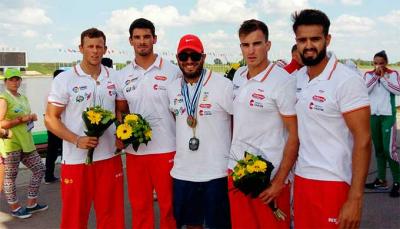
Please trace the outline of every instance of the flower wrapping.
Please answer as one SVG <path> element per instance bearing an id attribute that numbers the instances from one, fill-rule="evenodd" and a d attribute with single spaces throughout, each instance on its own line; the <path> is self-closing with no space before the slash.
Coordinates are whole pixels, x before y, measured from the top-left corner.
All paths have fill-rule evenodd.
<path id="1" fill-rule="evenodd" d="M 118 139 L 122 140 L 126 148 L 131 143 L 134 150 L 137 151 L 141 143 L 147 144 L 151 140 L 152 136 L 152 130 L 148 121 L 139 114 L 132 113 L 134 114 L 128 114 L 123 116 L 123 123 L 117 123 L 116 135 Z"/>
<path id="2" fill-rule="evenodd" d="M 97 138 L 101 137 L 109 126 L 114 123 L 116 119 L 114 113 L 101 107 L 102 106 L 95 106 L 93 107 L 89 107 L 84 111 L 82 113 L 82 118 L 85 124 L 86 128 L 85 134 L 88 136 L 93 137 L 97 137 Z M 93 158 L 94 148 L 89 148 L 86 160 L 86 164 L 92 164 L 93 162 Z"/>
<path id="3" fill-rule="evenodd" d="M 251 198 L 257 198 L 261 192 L 270 186 L 270 182 L 271 174 L 274 168 L 273 164 L 269 161 L 258 155 L 254 155 L 249 152 L 245 151 L 244 159 L 238 161 L 231 175 L 233 180 L 234 187 L 246 195 L 250 195 Z M 285 220 L 286 215 L 278 208 L 275 201 L 271 201 L 268 205 L 273 212 L 275 216 L 278 220 Z"/>

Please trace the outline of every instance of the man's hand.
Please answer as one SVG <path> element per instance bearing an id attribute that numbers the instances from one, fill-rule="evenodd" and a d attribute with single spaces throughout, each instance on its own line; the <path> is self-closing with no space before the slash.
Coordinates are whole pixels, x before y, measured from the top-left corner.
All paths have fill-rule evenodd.
<path id="1" fill-rule="evenodd" d="M 125 145 L 122 140 L 116 137 L 115 145 L 117 149 L 121 150 L 125 148 Z"/>
<path id="2" fill-rule="evenodd" d="M 263 203 L 267 204 L 275 199 L 279 196 L 283 189 L 284 189 L 285 185 L 284 183 L 279 183 L 272 181 L 270 186 L 261 193 L 260 193 L 259 197 Z"/>
<path id="3" fill-rule="evenodd" d="M 81 149 L 85 149 L 94 148 L 98 145 L 98 138 L 96 137 L 83 136 L 79 136 L 76 141 L 76 147 Z"/>
<path id="4" fill-rule="evenodd" d="M 376 76 L 377 74 L 380 78 L 384 76 L 385 70 L 383 66 L 377 66 L 375 70 Z"/>
<path id="5" fill-rule="evenodd" d="M 348 229 L 359 228 L 360 226 L 361 215 L 362 209 L 362 200 L 347 200 L 342 207 L 340 212 L 339 215 L 338 220 L 339 228 L 342 229 Z"/>
<path id="6" fill-rule="evenodd" d="M 31 115 L 30 113 L 31 119 L 31 121 L 37 121 L 38 120 L 37 115 L 38 114 L 33 113 Z"/>

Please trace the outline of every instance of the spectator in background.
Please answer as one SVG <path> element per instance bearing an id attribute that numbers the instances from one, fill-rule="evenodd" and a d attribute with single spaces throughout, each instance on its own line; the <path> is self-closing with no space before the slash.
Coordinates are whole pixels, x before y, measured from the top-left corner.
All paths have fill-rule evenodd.
<path id="1" fill-rule="evenodd" d="M 109 68 L 113 68 L 113 60 L 111 58 L 103 57 L 101 61 L 101 64 Z"/>
<path id="2" fill-rule="evenodd" d="M 54 176 L 55 162 L 58 156 L 63 154 L 62 153 L 62 139 L 59 138 L 51 132 L 47 130 L 48 140 L 48 146 L 46 156 L 46 161 L 45 166 L 46 164 L 45 179 L 45 184 L 48 184 L 56 182 L 60 179 L 59 178 Z M 59 70 L 55 70 L 53 74 L 53 78 L 54 78 L 60 73 L 64 71 L 65 70 L 57 69 Z"/>
<path id="3" fill-rule="evenodd" d="M 296 44 L 292 46 L 291 52 L 292 58 L 291 62 L 284 67 L 284 68 L 289 74 L 293 74 L 299 70 L 300 68 L 304 66 L 303 62 L 302 61 L 299 53 L 297 49 L 297 45 Z"/>
<path id="4" fill-rule="evenodd" d="M 386 179 L 386 166 L 389 165 L 393 178 L 393 185 L 390 194 L 391 197 L 399 197 L 400 172 L 399 157 L 396 144 L 396 116 L 395 95 L 400 95 L 399 73 L 397 71 L 387 68 L 388 58 L 384 50 L 374 55 L 373 63 L 376 69 L 365 73 L 364 78 L 368 88 L 369 95 L 371 102 L 371 120 L 372 138 L 375 151 L 376 160 L 378 171 L 377 177 L 375 181 L 364 186 L 369 189 L 389 189 Z"/>
<path id="5" fill-rule="evenodd" d="M 22 80 L 20 70 L 8 68 L 5 72 L 5 91 L 0 94 L 0 126 L 12 130 L 13 134 L 11 138 L 0 141 L 0 152 L 5 169 L 4 188 L 4 192 L 8 203 L 12 211 L 12 216 L 20 218 L 26 218 L 31 217 L 31 214 L 40 211 L 46 210 L 49 206 L 45 205 L 39 205 L 37 201 L 40 184 L 44 175 L 44 166 L 38 153 L 36 150 L 31 131 L 33 127 L 33 122 L 37 120 L 37 115 L 31 112 L 30 106 L 27 97 L 18 92 Z M 18 200 L 16 192 L 16 179 L 18 172 L 20 161 L 33 172 L 28 189 L 28 193 L 27 208 L 22 207 Z"/>

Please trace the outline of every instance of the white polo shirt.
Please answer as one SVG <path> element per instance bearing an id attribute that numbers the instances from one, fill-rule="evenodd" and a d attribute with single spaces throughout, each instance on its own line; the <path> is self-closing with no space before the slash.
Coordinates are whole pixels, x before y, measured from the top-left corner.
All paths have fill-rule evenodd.
<path id="1" fill-rule="evenodd" d="M 234 98 L 235 97 L 236 97 L 241 86 L 247 81 L 247 77 L 246 77 L 248 70 L 247 66 L 240 66 L 242 67 L 238 68 L 234 75 L 234 77 L 232 81 L 233 85 Z"/>
<path id="2" fill-rule="evenodd" d="M 300 144 L 298 160 L 296 165 L 295 174 L 302 177 L 310 179 L 329 181 L 343 181 L 350 184 L 352 176 L 352 161 L 353 139 L 352 135 L 343 118 L 343 114 L 351 112 L 355 110 L 369 106 L 369 102 L 367 90 L 362 78 L 358 76 L 355 72 L 337 61 L 336 57 L 332 54 L 323 72 L 318 76 L 310 81 L 307 72 L 307 68 L 301 68 L 294 78 L 297 79 L 297 100 L 296 109 L 298 121 L 298 129 Z"/>
<path id="3" fill-rule="evenodd" d="M 171 171 L 171 176 L 177 179 L 196 182 L 202 182 L 227 176 L 227 168 L 231 137 L 231 121 L 233 94 L 233 87 L 231 81 L 219 74 L 207 70 L 204 76 L 203 85 L 199 99 L 197 110 L 197 119 L 196 136 L 200 142 L 197 152 L 189 150 L 189 141 L 193 136 L 193 132 L 187 123 L 187 113 L 184 98 L 181 93 L 181 79 L 175 80 L 168 89 L 168 95 L 170 106 L 170 110 L 175 114 L 176 120 L 176 139 L 177 147 L 173 167 Z"/>
<path id="4" fill-rule="evenodd" d="M 166 153 L 175 151 L 175 122 L 173 116 L 169 111 L 169 103 L 167 95 L 167 87 L 172 81 L 181 76 L 181 72 L 178 67 L 158 56 L 154 63 L 146 70 L 142 68 L 133 61 L 133 62 L 118 72 L 118 84 L 122 86 L 122 97 L 118 100 L 127 100 L 130 112 L 141 114 L 150 123 L 152 130 L 152 140 L 147 145 L 141 144 L 137 152 L 134 151 L 131 144 L 126 148 L 126 152 L 139 155 L 150 154 Z"/>
<path id="5" fill-rule="evenodd" d="M 392 116 L 392 107 L 390 98 L 391 94 L 400 95 L 400 77 L 398 72 L 393 70 L 388 69 L 384 74 L 384 75 L 381 79 L 376 75 L 374 71 L 369 71 L 364 74 L 364 79 L 367 86 L 371 104 L 371 115 L 383 115 Z"/>
<path id="6" fill-rule="evenodd" d="M 68 129 L 79 136 L 85 136 L 84 132 L 86 128 L 82 118 L 82 112 L 88 107 L 99 105 L 113 112 L 115 111 L 115 102 L 117 95 L 117 86 L 115 80 L 115 76 L 105 67 L 101 65 L 101 72 L 96 82 L 91 76 L 85 73 L 79 65 L 74 66 L 76 67 L 61 73 L 53 80 L 50 92 L 48 98 L 48 102 L 60 107 L 65 108 L 61 116 L 61 120 Z M 100 138 L 94 153 L 93 161 L 97 161 L 107 159 L 114 156 L 115 149 L 115 125 L 111 125 Z M 62 163 L 67 164 L 80 164 L 85 163 L 88 149 L 78 149 L 74 144 L 67 141 L 63 141 L 63 154 Z"/>
<path id="7" fill-rule="evenodd" d="M 237 89 L 237 95 L 234 100 L 234 127 L 232 144 L 230 153 L 229 168 L 233 169 L 237 162 L 244 157 L 244 151 L 248 151 L 253 154 L 260 155 L 273 164 L 275 168 L 272 172 L 272 177 L 275 176 L 283 156 L 283 152 L 287 139 L 287 131 L 282 120 L 282 116 L 295 116 L 295 79 L 288 74 L 285 70 L 271 63 L 265 70 L 249 80 L 247 78 L 247 72 L 234 76 L 242 79 L 233 79 L 237 82 L 242 82 Z"/>

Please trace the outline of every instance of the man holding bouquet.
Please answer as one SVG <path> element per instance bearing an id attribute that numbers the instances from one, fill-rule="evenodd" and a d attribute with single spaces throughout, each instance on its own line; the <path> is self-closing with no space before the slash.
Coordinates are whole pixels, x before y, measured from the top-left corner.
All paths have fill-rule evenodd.
<path id="1" fill-rule="evenodd" d="M 118 72 L 118 80 L 122 86 L 122 98 L 117 101 L 118 110 L 125 114 L 130 113 L 139 114 L 150 123 L 152 134 L 151 141 L 146 145 L 141 143 L 137 151 L 130 144 L 125 150 L 127 154 L 127 176 L 129 197 L 132 210 L 133 228 L 154 228 L 153 191 L 156 190 L 160 211 L 160 228 L 175 228 L 172 205 L 172 179 L 169 173 L 172 167 L 175 150 L 175 125 L 173 117 L 168 109 L 167 86 L 181 74 L 176 66 L 154 53 L 153 48 L 157 41 L 154 24 L 147 19 L 139 18 L 132 22 L 129 29 L 129 41 L 135 52 L 135 58 L 131 63 Z"/>
<path id="2" fill-rule="evenodd" d="M 62 216 L 60 228 L 86 228 L 92 202 L 94 202 L 97 228 L 124 228 L 123 181 L 122 163 L 120 156 L 115 156 L 115 125 L 110 126 L 100 138 L 85 136 L 85 125 L 81 115 L 88 107 L 99 106 L 114 113 L 117 88 L 114 77 L 108 69 L 101 64 L 101 60 L 106 51 L 106 38 L 103 32 L 95 28 L 82 31 L 79 49 L 83 56 L 81 63 L 75 66 L 71 70 L 63 72 L 53 80 L 51 91 L 48 98 L 48 103 L 45 118 L 45 122 L 47 129 L 63 140 L 63 157 L 61 169 Z M 85 164 L 87 153 L 89 148 L 95 148 L 93 156 L 93 162 L 90 166 Z"/>
<path id="3" fill-rule="evenodd" d="M 176 135 L 177 149 L 171 174 L 173 178 L 174 212 L 178 229 L 185 225 L 188 228 L 200 228 L 204 225 L 208 228 L 230 228 L 229 203 L 227 185 L 227 167 L 231 137 L 231 122 L 233 91 L 233 86 L 230 80 L 222 76 L 204 68 L 205 55 L 202 43 L 197 36 L 190 34 L 181 37 L 177 50 L 177 60 L 184 77 L 176 80 L 168 87 L 168 95 L 171 112 L 176 116 Z"/>
<path id="4" fill-rule="evenodd" d="M 268 60 L 268 52 L 272 44 L 268 39 L 268 28 L 266 24 L 260 21 L 252 19 L 243 22 L 238 32 L 242 54 L 247 63 L 247 68 L 243 68 L 234 78 L 235 88 L 235 97 L 233 107 L 234 127 L 229 166 L 231 172 L 239 160 L 243 159 L 245 151 L 259 156 L 272 163 L 274 168 L 271 178 L 271 184 L 255 198 L 247 196 L 234 187 L 232 176 L 229 177 L 229 195 L 231 210 L 232 228 L 289 228 L 290 221 L 288 216 L 284 220 L 277 218 L 269 205 L 270 202 L 278 207 L 285 215 L 289 216 L 289 205 L 290 189 L 287 178 L 290 171 L 296 159 L 298 147 L 297 124 L 295 109 L 295 79 L 288 74 L 285 70 L 277 66 Z"/>
<path id="5" fill-rule="evenodd" d="M 331 40 L 329 32 L 330 21 L 326 14 L 318 10 L 306 9 L 293 14 L 293 30 L 295 34 L 297 45 L 302 61 L 307 67 L 299 70 L 295 77 L 297 81 L 297 97 L 296 110 L 298 119 L 300 146 L 298 159 L 295 170 L 294 189 L 294 228 L 359 228 L 360 223 L 365 181 L 368 171 L 371 152 L 370 109 L 367 89 L 361 77 L 351 69 L 340 63 L 333 53 L 327 53 L 327 48 Z"/>

